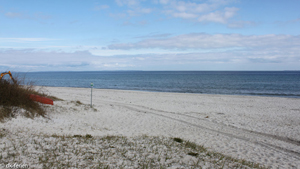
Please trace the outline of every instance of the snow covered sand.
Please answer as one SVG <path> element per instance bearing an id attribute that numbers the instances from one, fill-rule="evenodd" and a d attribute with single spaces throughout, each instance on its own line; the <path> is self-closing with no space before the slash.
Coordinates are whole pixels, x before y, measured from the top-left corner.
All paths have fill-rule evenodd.
<path id="1" fill-rule="evenodd" d="M 149 92 L 93 89 L 93 108 L 89 108 L 90 98 L 90 88 L 73 88 L 43 87 L 47 92 L 65 101 L 55 101 L 53 106 L 48 106 L 49 118 L 40 118 L 30 119 L 19 117 L 0 124 L 0 129 L 9 136 L 10 140 L 21 139 L 29 140 L 40 135 L 52 136 L 75 135 L 84 135 L 89 134 L 94 137 L 111 135 L 126 136 L 130 138 L 139 137 L 143 135 L 154 136 L 177 137 L 202 145 L 210 150 L 228 155 L 232 157 L 258 163 L 274 168 L 297 168 L 300 164 L 300 99 L 288 98 L 241 96 L 191 94 Z M 2 138 L 2 147 L 4 143 Z"/>

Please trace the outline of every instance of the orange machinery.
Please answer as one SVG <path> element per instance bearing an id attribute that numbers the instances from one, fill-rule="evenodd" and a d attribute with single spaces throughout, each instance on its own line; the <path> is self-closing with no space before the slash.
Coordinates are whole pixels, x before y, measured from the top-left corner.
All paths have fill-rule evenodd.
<path id="1" fill-rule="evenodd" d="M 10 71 L 2 73 L 1 73 L 0 77 L 0 81 L 4 75 L 9 74 L 10 78 L 12 79 L 14 83 L 16 82 L 14 78 L 13 79 L 12 75 Z"/>

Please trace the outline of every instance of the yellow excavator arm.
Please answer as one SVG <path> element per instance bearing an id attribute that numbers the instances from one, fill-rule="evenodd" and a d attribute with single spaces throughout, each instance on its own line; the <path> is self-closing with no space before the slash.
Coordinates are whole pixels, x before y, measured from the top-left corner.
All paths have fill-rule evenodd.
<path id="1" fill-rule="evenodd" d="M 7 72 L 1 73 L 0 77 L 0 81 L 4 75 L 9 74 L 10 78 L 14 81 L 12 82 L 15 82 L 15 80 L 12 76 L 11 72 L 9 71 Z"/>

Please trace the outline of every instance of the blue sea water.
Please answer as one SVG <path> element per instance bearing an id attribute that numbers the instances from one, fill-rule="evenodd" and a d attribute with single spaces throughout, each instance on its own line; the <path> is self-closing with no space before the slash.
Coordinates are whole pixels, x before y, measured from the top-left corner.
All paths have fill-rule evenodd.
<path id="1" fill-rule="evenodd" d="M 91 72 L 39 72 L 17 73 L 21 76 L 25 76 L 29 80 L 34 82 L 34 85 L 44 86 L 67 87 L 78 87 L 89 88 L 92 81 L 94 84 L 94 88 L 109 89 L 137 90 L 148 91 L 170 92 L 189 93 L 219 94 L 236 95 L 255 95 L 268 96 L 291 97 L 300 98 L 300 71 L 95 71 Z"/>

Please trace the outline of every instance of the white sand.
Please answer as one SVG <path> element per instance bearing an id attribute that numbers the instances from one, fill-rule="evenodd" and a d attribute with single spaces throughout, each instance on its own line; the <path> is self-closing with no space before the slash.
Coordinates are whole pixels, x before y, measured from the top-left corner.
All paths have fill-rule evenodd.
<path id="1" fill-rule="evenodd" d="M 90 100 L 90 89 L 86 88 L 72 88 L 46 87 L 43 89 L 65 101 L 55 101 L 53 106 L 49 106 L 49 119 L 41 118 L 37 118 L 33 120 L 22 117 L 15 118 L 4 123 L 0 123 L 0 128 L 4 129 L 12 133 L 43 134 L 73 135 L 75 134 L 99 136 L 111 135 L 138 136 L 145 134 L 151 136 L 157 136 L 178 137 L 189 140 L 218 152 L 237 158 L 249 161 L 260 163 L 273 168 L 297 168 L 300 164 L 300 99 L 288 98 L 266 97 L 242 96 L 167 93 L 114 90 L 93 89 L 93 106 L 96 110 L 89 108 Z M 77 106 L 73 101 L 77 100 L 87 105 L 81 106 Z"/>

